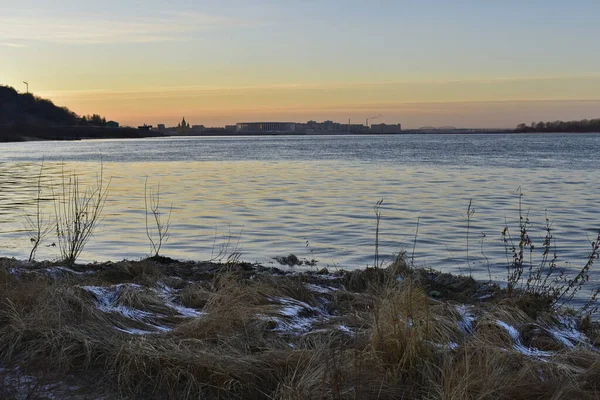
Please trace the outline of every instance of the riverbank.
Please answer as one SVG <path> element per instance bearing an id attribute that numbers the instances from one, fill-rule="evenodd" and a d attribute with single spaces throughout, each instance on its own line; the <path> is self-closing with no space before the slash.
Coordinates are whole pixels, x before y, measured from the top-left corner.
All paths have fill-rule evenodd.
<path id="1" fill-rule="evenodd" d="M 0 258 L 0 398 L 255 398 L 260 399 L 365 398 L 495 398 L 516 399 L 547 398 L 597 398 L 600 379 L 600 338 L 596 326 L 572 311 L 555 312 L 545 297 L 513 292 L 465 277 L 411 268 L 402 256 L 388 267 L 351 271 L 281 269 L 246 263 L 179 262 L 162 256 L 139 261 L 67 266 L 54 262 L 29 262 Z"/>
<path id="2" fill-rule="evenodd" d="M 468 129 L 452 131 L 441 131 L 407 130 L 397 133 L 380 133 L 376 134 L 349 132 L 321 132 L 271 133 L 243 133 L 219 131 L 211 131 L 194 134 L 179 135 L 173 134 L 163 134 L 153 131 L 143 131 L 133 128 L 97 128 L 71 127 L 67 129 L 59 128 L 32 129 L 15 133 L 0 134 L 0 142 L 12 142 L 58 140 L 108 139 L 129 139 L 155 137 L 176 138 L 217 137 L 263 137 L 278 136 L 282 137 L 299 136 L 388 136 L 421 135 L 425 136 L 438 135 L 504 135 L 508 134 L 521 135 L 533 134 L 546 135 L 558 134 L 553 132 L 546 132 L 503 130 L 472 130 Z M 579 132 L 561 132 L 574 134 Z"/>
<path id="3" fill-rule="evenodd" d="M 511 131 L 458 131 L 454 132 L 434 131 L 420 131 L 408 130 L 398 133 L 372 134 L 349 132 L 312 132 L 274 133 L 243 133 L 219 131 L 209 131 L 195 134 L 177 135 L 161 134 L 155 131 L 144 131 L 132 128 L 77 127 L 52 127 L 34 127 L 16 130 L 0 126 L 0 142 L 13 142 L 59 140 L 107 139 L 124 139 L 154 137 L 183 138 L 204 137 L 246 137 L 295 136 L 381 136 L 446 134 L 495 134 L 516 133 Z"/>
<path id="4" fill-rule="evenodd" d="M 128 139 L 163 136 L 155 132 L 143 131 L 133 128 L 117 128 L 86 126 L 38 126 L 33 125 L 29 126 L 23 126 L 18 128 L 13 126 L 0 126 L 0 142 L 46 141 L 49 140 L 71 140 L 94 139 Z"/>

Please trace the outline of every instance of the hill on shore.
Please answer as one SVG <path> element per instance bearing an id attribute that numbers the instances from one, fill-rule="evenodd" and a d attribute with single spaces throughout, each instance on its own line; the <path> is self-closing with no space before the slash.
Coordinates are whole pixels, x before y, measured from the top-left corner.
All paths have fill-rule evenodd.
<path id="1" fill-rule="evenodd" d="M 106 128 L 106 119 L 97 114 L 81 117 L 67 108 L 56 106 L 50 99 L 44 99 L 29 93 L 18 93 L 14 88 L 7 86 L 0 86 L 0 142 L 31 140 L 75 140 L 85 138 L 107 138 L 152 136 L 152 132 L 142 132 L 133 128 Z"/>
<path id="2" fill-rule="evenodd" d="M 76 125 L 79 121 L 79 117 L 74 113 L 65 107 L 57 107 L 52 101 L 35 96 L 29 93 L 25 94 L 19 94 L 14 88 L 5 86 L 0 86 L 0 125 L 17 125 L 21 124 L 46 125 L 50 124 L 57 125 Z"/>

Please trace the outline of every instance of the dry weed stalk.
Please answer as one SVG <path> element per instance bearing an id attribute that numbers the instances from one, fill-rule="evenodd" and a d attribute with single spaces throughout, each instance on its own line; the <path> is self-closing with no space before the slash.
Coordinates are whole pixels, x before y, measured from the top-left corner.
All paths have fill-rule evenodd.
<path id="1" fill-rule="evenodd" d="M 544 230 L 545 234 L 540 247 L 536 247 L 530 236 L 530 222 L 528 213 L 523 216 L 522 207 L 522 200 L 523 194 L 519 187 L 519 243 L 515 245 L 506 222 L 502 235 L 507 256 L 507 288 L 509 296 L 525 299 L 529 302 L 537 303 L 536 307 L 542 309 L 548 306 L 559 308 L 569 304 L 590 280 L 589 273 L 595 261 L 600 255 L 600 231 L 595 240 L 590 240 L 591 250 L 587 257 L 584 265 L 579 269 L 575 275 L 570 277 L 566 268 L 557 268 L 558 257 L 552 225 L 546 211 Z M 594 288 L 584 305 L 579 309 L 579 313 L 590 315 L 598 311 L 597 301 L 600 294 L 600 288 Z M 541 253 L 539 261 L 533 261 L 536 250 Z M 522 278 L 528 263 L 528 273 L 526 281 Z"/>
<path id="2" fill-rule="evenodd" d="M 167 242 L 169 238 L 169 232 L 171 215 L 173 206 L 171 205 L 165 221 L 163 214 L 160 209 L 160 183 L 155 191 L 152 187 L 148 188 L 148 177 L 146 177 L 144 186 L 145 222 L 146 233 L 151 245 L 152 257 L 158 257 L 163 244 Z M 149 220 L 151 214 L 154 222 L 154 226 L 156 231 L 156 235 L 154 235 L 150 227 Z"/>
<path id="3" fill-rule="evenodd" d="M 242 228 L 237 235 L 232 232 L 231 226 L 229 226 L 229 232 L 227 236 L 223 235 L 222 239 L 217 243 L 218 232 L 215 230 L 211 252 L 210 262 L 224 263 L 229 266 L 234 266 L 239 263 L 242 253 L 240 246 L 240 242 L 243 231 Z"/>
<path id="4" fill-rule="evenodd" d="M 36 252 L 42 242 L 50 235 L 54 228 L 54 221 L 45 217 L 42 208 L 42 182 L 44 163 L 42 160 L 37 180 L 35 204 L 36 209 L 33 215 L 27 214 L 25 216 L 26 220 L 25 225 L 25 229 L 29 236 L 32 247 L 30 251 L 28 261 L 30 262 L 34 260 Z"/>
<path id="5" fill-rule="evenodd" d="M 103 167 L 101 163 L 99 174 L 96 177 L 96 182 L 94 186 L 82 187 L 78 175 L 74 172 L 67 175 L 63 167 L 61 178 L 61 182 L 58 192 L 53 191 L 56 230 L 59 248 L 62 259 L 67 265 L 73 265 L 90 239 L 100 220 L 106 202 L 110 181 L 104 186 Z"/>
<path id="6" fill-rule="evenodd" d="M 376 222 L 375 245 L 375 252 L 374 267 L 377 268 L 381 267 L 379 260 L 379 230 L 380 226 L 381 212 L 380 208 L 383 203 L 383 199 L 382 199 L 378 201 L 374 207 L 374 210 L 376 218 Z"/>
<path id="7" fill-rule="evenodd" d="M 475 214 L 475 210 L 472 206 L 472 199 L 469 199 L 469 202 L 466 215 L 467 223 L 466 244 L 466 257 L 467 265 L 469 273 L 469 276 L 472 276 L 471 263 L 470 264 L 469 253 L 469 241 L 470 227 L 471 217 Z"/>

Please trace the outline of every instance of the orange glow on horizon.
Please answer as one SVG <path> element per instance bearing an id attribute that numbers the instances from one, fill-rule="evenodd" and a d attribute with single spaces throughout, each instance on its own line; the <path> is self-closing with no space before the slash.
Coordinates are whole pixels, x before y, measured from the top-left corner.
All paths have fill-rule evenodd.
<path id="1" fill-rule="evenodd" d="M 600 91 L 600 77 L 585 77 L 575 79 L 553 78 L 415 82 L 410 83 L 332 84 L 301 84 L 229 87 L 180 87 L 137 90 L 102 90 L 48 91 L 39 94 L 52 99 L 57 105 L 64 105 L 81 115 L 98 113 L 126 125 L 135 126 L 143 123 L 175 125 L 184 117 L 193 124 L 209 126 L 222 126 L 242 121 L 269 120 L 303 122 L 309 120 L 332 120 L 345 123 L 350 119 L 356 123 L 363 123 L 369 116 L 382 114 L 378 122 L 401 123 L 407 128 L 415 128 L 425 125 L 450 125 L 463 127 L 498 128 L 511 128 L 519 123 L 534 120 L 595 118 L 600 100 L 597 95 Z M 530 97 L 533 92 L 538 97 Z"/>

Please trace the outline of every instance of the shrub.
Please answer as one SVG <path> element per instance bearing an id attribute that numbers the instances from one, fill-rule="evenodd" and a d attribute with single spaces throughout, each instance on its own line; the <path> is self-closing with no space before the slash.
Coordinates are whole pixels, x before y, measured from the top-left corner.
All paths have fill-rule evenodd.
<path id="1" fill-rule="evenodd" d="M 102 213 L 107 197 L 110 180 L 108 184 L 104 185 L 103 169 L 101 165 L 100 172 L 96 178 L 96 184 L 89 187 L 82 187 L 76 172 L 66 175 L 63 168 L 60 186 L 58 192 L 54 193 L 54 202 L 56 230 L 62 261 L 69 265 L 73 265 L 90 239 L 101 218 Z"/>

